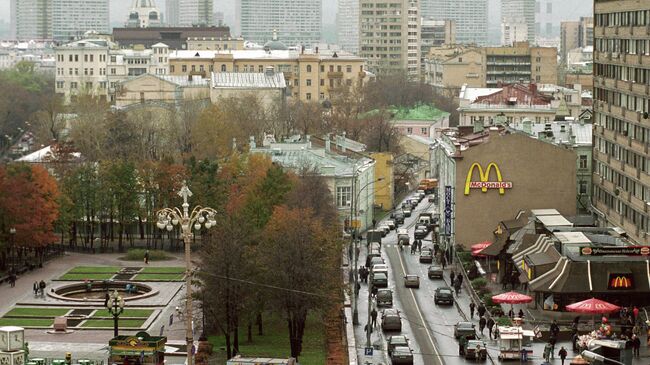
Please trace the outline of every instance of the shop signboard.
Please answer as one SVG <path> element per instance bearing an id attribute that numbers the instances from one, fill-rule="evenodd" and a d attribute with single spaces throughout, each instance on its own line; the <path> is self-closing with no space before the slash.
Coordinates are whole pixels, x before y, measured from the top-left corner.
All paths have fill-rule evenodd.
<path id="1" fill-rule="evenodd" d="M 632 273 L 610 273 L 608 280 L 608 290 L 625 290 L 634 288 L 634 279 Z"/>
<path id="2" fill-rule="evenodd" d="M 580 255 L 583 256 L 645 256 L 650 256 L 650 246 L 615 246 L 603 247 L 581 246 L 580 249 Z"/>
<path id="3" fill-rule="evenodd" d="M 505 195 L 505 189 L 512 189 L 513 183 L 509 181 L 504 181 L 499 167 L 495 162 L 490 162 L 485 170 L 483 168 L 480 163 L 473 163 L 470 168 L 467 175 L 464 191 L 464 195 L 470 195 L 470 189 L 481 189 L 484 194 L 490 189 L 498 189 L 500 195 Z M 494 169 L 496 176 L 496 181 L 489 181 L 490 173 Z M 474 181 L 472 180 L 475 169 L 478 169 L 479 181 Z"/>
<path id="4" fill-rule="evenodd" d="M 444 206 L 445 223 L 444 232 L 447 237 L 451 236 L 452 212 L 452 187 L 447 185 L 445 188 L 445 208 Z"/>

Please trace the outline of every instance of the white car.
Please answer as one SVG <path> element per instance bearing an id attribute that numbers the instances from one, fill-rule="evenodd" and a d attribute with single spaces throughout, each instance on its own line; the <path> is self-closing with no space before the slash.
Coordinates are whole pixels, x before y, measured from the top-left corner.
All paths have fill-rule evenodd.
<path id="1" fill-rule="evenodd" d="M 390 231 L 390 227 L 384 223 L 385 224 L 379 225 L 377 229 L 383 232 L 383 236 L 386 236 Z"/>
<path id="2" fill-rule="evenodd" d="M 385 264 L 376 264 L 371 269 L 373 274 L 376 273 L 381 272 L 388 273 L 388 266 Z"/>
<path id="3" fill-rule="evenodd" d="M 395 221 L 393 220 L 388 220 L 384 223 L 392 230 L 394 230 L 396 227 Z"/>

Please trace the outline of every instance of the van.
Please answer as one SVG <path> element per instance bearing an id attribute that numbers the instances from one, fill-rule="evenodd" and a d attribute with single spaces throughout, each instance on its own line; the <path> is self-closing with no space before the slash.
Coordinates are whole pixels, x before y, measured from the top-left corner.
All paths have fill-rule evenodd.
<path id="1" fill-rule="evenodd" d="M 400 315 L 398 310 L 394 309 L 386 309 L 382 311 L 382 316 L 381 318 L 382 322 L 381 326 L 383 331 L 401 331 L 402 325 Z"/>
<path id="2" fill-rule="evenodd" d="M 377 302 L 377 306 L 389 306 L 389 307 L 393 305 L 393 295 L 392 290 L 387 288 L 382 288 L 384 289 L 378 289 L 377 292 L 376 298 Z"/>

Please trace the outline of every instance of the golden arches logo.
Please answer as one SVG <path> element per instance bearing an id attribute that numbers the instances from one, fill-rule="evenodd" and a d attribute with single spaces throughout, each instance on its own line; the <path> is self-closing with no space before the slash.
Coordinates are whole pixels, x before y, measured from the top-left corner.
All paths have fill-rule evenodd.
<path id="1" fill-rule="evenodd" d="M 623 276 L 617 276 L 611 280 L 610 286 L 613 288 L 628 288 L 632 287 L 632 282 L 630 278 Z"/>
<path id="2" fill-rule="evenodd" d="M 490 162 L 485 171 L 479 163 L 473 163 L 468 172 L 464 192 L 465 195 L 469 195 L 471 189 L 476 189 L 480 188 L 484 193 L 488 191 L 488 189 L 499 189 L 500 196 L 501 195 L 505 194 L 505 189 L 509 189 L 512 188 L 512 182 L 503 181 L 501 172 L 497 164 L 493 162 Z M 478 169 L 480 181 L 472 181 L 473 172 L 475 168 Z M 495 170 L 497 181 L 488 181 L 492 169 Z"/>

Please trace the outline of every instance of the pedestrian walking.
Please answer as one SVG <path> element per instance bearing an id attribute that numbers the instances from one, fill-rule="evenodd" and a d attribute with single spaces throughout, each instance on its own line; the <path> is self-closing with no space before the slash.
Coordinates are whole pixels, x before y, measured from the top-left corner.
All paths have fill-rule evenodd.
<path id="1" fill-rule="evenodd" d="M 377 286 L 373 286 L 371 292 L 373 298 L 377 298 L 376 297 L 378 290 Z"/>
<path id="2" fill-rule="evenodd" d="M 556 339 L 560 331 L 560 329 L 557 323 L 557 320 L 553 320 L 552 324 L 550 326 L 550 336 Z"/>
<path id="3" fill-rule="evenodd" d="M 460 285 L 462 285 L 464 277 L 459 273 L 456 277 L 459 282 L 460 280 Z"/>
<path id="4" fill-rule="evenodd" d="M 459 293 L 462 287 L 462 280 L 460 275 L 458 275 L 456 276 L 456 280 L 454 286 L 455 288 L 457 286 Z"/>
<path id="5" fill-rule="evenodd" d="M 489 317 L 486 324 L 487 327 L 489 332 L 489 338 L 492 339 L 493 328 L 494 328 L 495 323 L 492 317 Z M 495 337 L 496 339 L 496 336 Z"/>
<path id="6" fill-rule="evenodd" d="M 377 316 L 378 314 L 375 308 L 373 308 L 371 312 L 371 327 L 374 328 L 377 326 Z"/>
<path id="7" fill-rule="evenodd" d="M 453 286 L 455 290 L 456 295 L 458 296 L 460 292 L 460 281 L 456 280 L 453 285 Z"/>
<path id="8" fill-rule="evenodd" d="M 469 305 L 470 311 L 470 318 L 473 319 L 475 308 L 475 304 L 472 300 L 472 303 L 471 301 Z"/>
<path id="9" fill-rule="evenodd" d="M 33 290 L 35 297 L 38 295 L 39 288 L 39 284 L 36 280 L 33 285 Z"/>
<path id="10" fill-rule="evenodd" d="M 450 275 L 450 285 L 454 285 L 455 281 L 454 282 L 455 278 L 455 274 L 453 270 L 451 270 Z"/>
<path id="11" fill-rule="evenodd" d="M 39 283 L 39 287 L 40 295 L 43 296 L 44 296 L 44 292 L 46 285 L 46 284 L 42 279 Z"/>
<path id="12" fill-rule="evenodd" d="M 640 339 L 637 335 L 633 335 L 632 337 L 633 355 L 634 356 L 638 358 L 640 357 L 640 349 L 641 343 Z"/>
<path id="13" fill-rule="evenodd" d="M 10 287 L 15 287 L 16 278 L 16 274 L 13 272 L 11 272 L 9 280 L 10 280 Z"/>
<path id="14" fill-rule="evenodd" d="M 144 263 L 147 264 L 149 263 L 149 250 L 146 250 L 144 256 Z"/>
<path id="15" fill-rule="evenodd" d="M 481 302 L 477 308 L 477 312 L 479 317 L 481 317 L 485 315 L 486 313 L 486 308 L 484 304 L 484 303 Z"/>
<path id="16" fill-rule="evenodd" d="M 633 317 L 635 323 L 637 322 L 638 314 L 639 316 L 639 311 L 638 307 L 634 306 L 632 311 L 633 315 L 634 319 Z"/>
<path id="17" fill-rule="evenodd" d="M 551 359 L 554 359 L 554 353 L 556 341 L 557 341 L 555 336 L 551 336 L 549 339 L 550 351 L 550 355 Z"/>
<path id="18" fill-rule="evenodd" d="M 561 364 L 564 365 L 565 360 L 568 354 L 567 355 L 567 350 L 563 347 L 562 346 L 558 353 L 559 356 L 561 360 Z"/>
<path id="19" fill-rule="evenodd" d="M 479 330 L 482 337 L 483 335 L 483 333 L 487 323 L 487 321 L 485 317 L 481 317 L 479 320 Z"/>
<path id="20" fill-rule="evenodd" d="M 441 258 L 441 263 L 443 270 L 444 270 L 447 264 L 447 260 L 445 255 L 443 254 Z"/>

